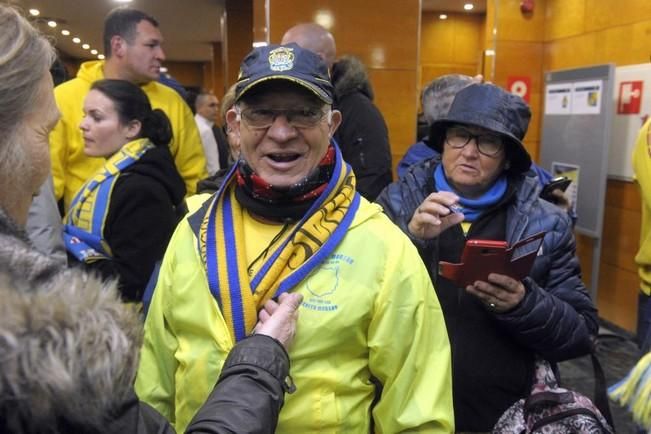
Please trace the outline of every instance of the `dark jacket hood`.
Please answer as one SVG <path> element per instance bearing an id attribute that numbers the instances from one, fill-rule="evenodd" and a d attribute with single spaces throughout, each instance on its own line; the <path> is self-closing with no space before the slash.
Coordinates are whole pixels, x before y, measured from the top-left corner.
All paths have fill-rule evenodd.
<path id="1" fill-rule="evenodd" d="M 173 203 L 178 205 L 183 201 L 186 191 L 184 182 L 177 170 L 170 152 L 166 146 L 158 146 L 145 153 L 140 159 L 137 164 L 134 164 L 123 171 L 124 174 L 129 173 L 136 173 L 153 178 L 161 184 L 167 191 Z"/>
<path id="2" fill-rule="evenodd" d="M 335 98 L 340 99 L 349 94 L 356 92 L 360 92 L 367 96 L 370 100 L 373 100 L 374 95 L 365 66 L 358 58 L 351 56 L 344 56 L 332 66 L 332 81 L 334 86 Z"/>

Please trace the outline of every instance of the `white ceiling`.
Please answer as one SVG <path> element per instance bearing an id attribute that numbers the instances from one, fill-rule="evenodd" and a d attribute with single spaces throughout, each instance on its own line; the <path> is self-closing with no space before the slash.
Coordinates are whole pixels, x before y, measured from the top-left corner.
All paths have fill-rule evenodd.
<path id="1" fill-rule="evenodd" d="M 165 40 L 163 47 L 168 61 L 209 61 L 212 57 L 211 43 L 221 40 L 220 18 L 223 12 L 225 0 L 134 0 L 127 5 L 151 14 L 158 20 Z M 81 44 L 72 43 L 72 37 L 77 36 L 85 43 L 90 44 L 91 48 L 103 52 L 101 37 L 103 29 L 103 19 L 110 10 L 122 4 L 114 0 L 7 0 L 11 3 L 17 4 L 26 11 L 32 8 L 40 9 L 39 27 L 54 39 L 56 46 L 64 52 L 75 58 L 87 59 L 95 57 L 87 50 L 82 49 Z M 430 11 L 464 12 L 463 5 L 469 1 L 476 6 L 470 13 L 484 13 L 486 9 L 486 0 L 422 0 L 423 10 Z M 44 23 L 44 18 L 51 18 L 61 23 L 54 29 L 50 28 Z M 71 32 L 71 36 L 63 36 L 60 31 L 65 28 Z"/>
<path id="2" fill-rule="evenodd" d="M 164 48 L 168 61 L 209 61 L 212 57 L 211 43 L 221 39 L 220 20 L 224 6 L 224 0 L 134 0 L 127 5 L 142 10 L 154 16 L 159 22 L 164 39 Z M 74 44 L 71 40 L 73 36 L 77 36 L 97 50 L 103 52 L 101 36 L 103 31 L 103 21 L 106 14 L 115 7 L 125 4 L 110 0 L 10 0 L 11 3 L 17 4 L 26 11 L 33 7 L 41 11 L 40 17 L 45 17 L 64 22 L 52 30 L 44 22 L 38 26 L 45 32 L 54 37 L 57 47 L 72 56 L 84 59 L 95 57 L 87 50 L 82 49 L 81 44 Z M 60 31 L 65 28 L 71 31 L 71 36 L 63 36 Z"/>

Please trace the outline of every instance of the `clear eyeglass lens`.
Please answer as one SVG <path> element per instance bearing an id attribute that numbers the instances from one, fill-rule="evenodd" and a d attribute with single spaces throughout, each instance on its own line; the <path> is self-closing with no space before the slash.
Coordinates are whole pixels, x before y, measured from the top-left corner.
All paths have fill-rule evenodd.
<path id="1" fill-rule="evenodd" d="M 289 124 L 298 128 L 303 128 L 312 127 L 318 124 L 325 115 L 323 111 L 319 109 L 308 108 L 296 109 L 266 109 L 248 108 L 242 111 L 242 116 L 249 125 L 254 128 L 266 128 L 270 127 L 278 116 L 284 116 Z"/>

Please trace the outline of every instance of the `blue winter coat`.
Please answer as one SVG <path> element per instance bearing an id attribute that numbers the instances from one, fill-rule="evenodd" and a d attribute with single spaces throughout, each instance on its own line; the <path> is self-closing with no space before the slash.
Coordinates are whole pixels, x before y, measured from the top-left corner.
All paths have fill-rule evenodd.
<path id="1" fill-rule="evenodd" d="M 536 177 L 520 175 L 509 180 L 516 186 L 516 197 L 508 206 L 506 213 L 506 232 L 509 245 L 542 231 L 546 232 L 542 245 L 529 276 L 523 280 L 526 290 L 523 300 L 513 309 L 505 313 L 491 313 L 504 330 L 518 343 L 552 362 L 565 360 L 590 353 L 592 346 L 592 341 L 598 330 L 597 311 L 581 279 L 580 267 L 576 254 L 571 222 L 566 212 L 539 198 L 540 188 Z M 406 228 L 416 209 L 427 196 L 433 192 L 431 180 L 436 163 L 430 160 L 413 166 L 403 178 L 385 188 L 376 201 L 384 208 L 385 212 L 412 240 L 417 246 L 425 263 L 437 270 L 436 240 L 424 241 L 413 237 Z"/>

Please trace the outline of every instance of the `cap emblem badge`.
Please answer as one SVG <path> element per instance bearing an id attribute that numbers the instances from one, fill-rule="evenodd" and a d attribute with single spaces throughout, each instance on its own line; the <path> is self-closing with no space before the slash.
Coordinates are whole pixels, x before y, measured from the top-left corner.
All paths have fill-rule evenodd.
<path id="1" fill-rule="evenodd" d="M 293 69 L 295 56 L 292 48 L 284 47 L 280 47 L 270 51 L 268 59 L 271 70 L 279 72 L 286 71 Z"/>

